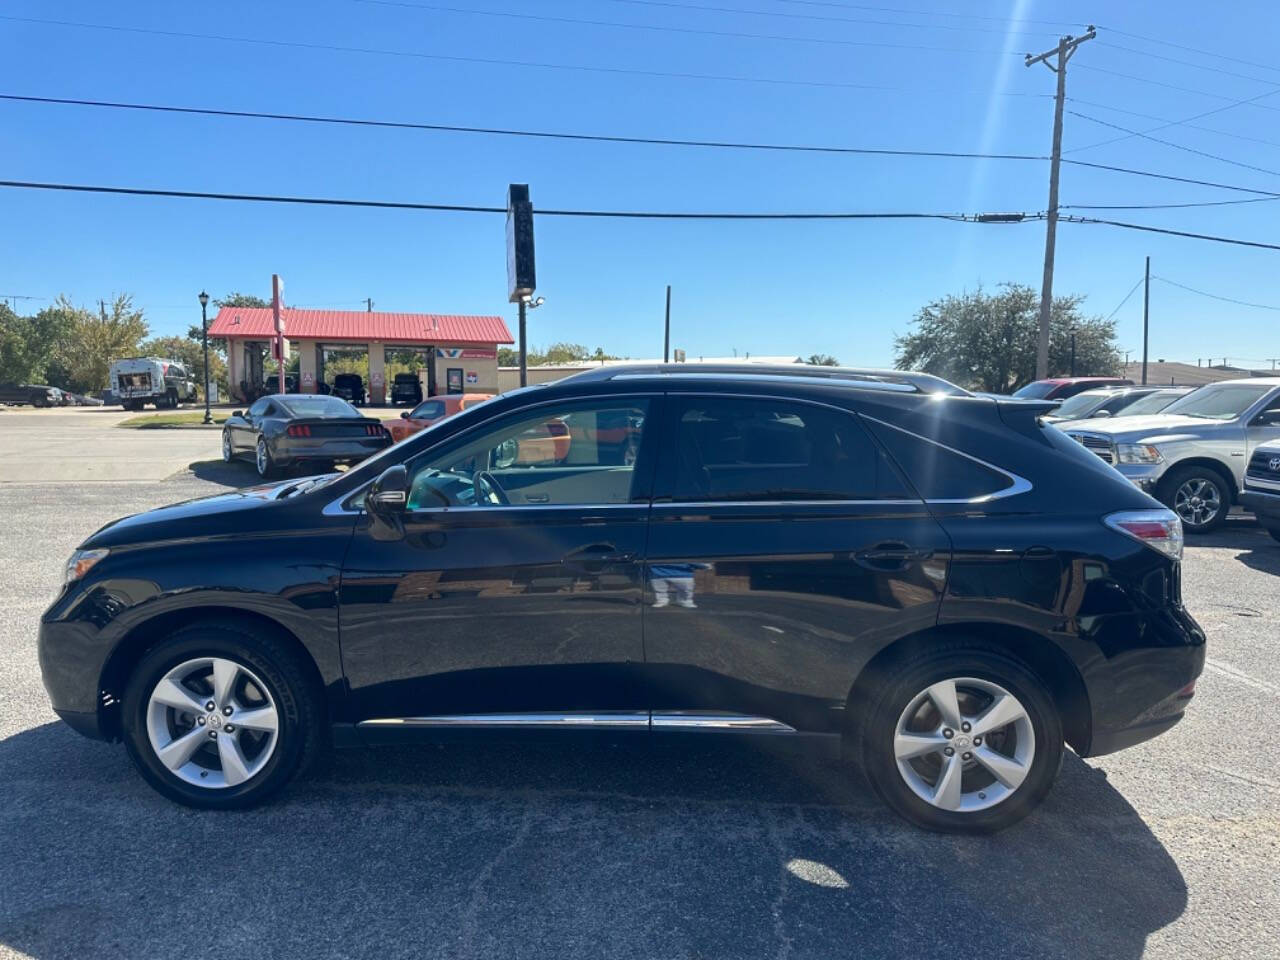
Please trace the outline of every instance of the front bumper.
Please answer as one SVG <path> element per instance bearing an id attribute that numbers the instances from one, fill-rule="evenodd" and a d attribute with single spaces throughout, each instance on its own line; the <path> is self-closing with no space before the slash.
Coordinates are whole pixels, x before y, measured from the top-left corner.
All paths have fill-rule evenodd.
<path id="1" fill-rule="evenodd" d="M 1149 494 L 1153 493 L 1167 468 L 1167 463 L 1157 463 L 1155 464 L 1118 464 L 1114 467 L 1128 480 L 1140 489 Z"/>
<path id="2" fill-rule="evenodd" d="M 1251 489 L 1247 489 L 1239 494 L 1239 504 L 1252 512 L 1263 525 L 1280 524 L 1280 493 L 1266 493 Z"/>
<path id="3" fill-rule="evenodd" d="M 88 621 L 80 620 L 72 621 L 43 619 L 40 625 L 37 648 L 43 683 L 55 713 L 78 733 L 94 739 L 110 739 L 103 726 L 100 686 L 107 651 L 98 633 Z M 55 607 L 65 599 L 60 597 Z"/>

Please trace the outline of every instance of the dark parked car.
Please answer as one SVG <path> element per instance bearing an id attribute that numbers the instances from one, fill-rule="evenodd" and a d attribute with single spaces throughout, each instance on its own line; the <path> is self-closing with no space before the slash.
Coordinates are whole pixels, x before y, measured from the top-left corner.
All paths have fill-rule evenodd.
<path id="1" fill-rule="evenodd" d="M 309 394 L 275 394 L 258 399 L 245 411 L 236 411 L 225 421 L 222 434 L 222 455 L 225 462 L 241 457 L 252 457 L 260 477 L 270 478 L 299 463 L 321 464 L 328 467 L 337 462 L 355 462 L 364 459 L 391 443 L 390 437 L 377 419 L 367 418 L 345 401 L 335 397 Z"/>
<path id="2" fill-rule="evenodd" d="M 404 404 L 417 404 L 422 402 L 423 394 L 421 382 L 417 373 L 397 373 L 394 378 L 391 390 L 391 401 L 393 405 Z"/>
<path id="3" fill-rule="evenodd" d="M 55 387 L 43 385 L 19 384 L 0 384 L 0 403 L 19 405 L 24 405 L 28 404 L 37 407 L 47 407 L 64 405 L 65 399 L 63 391 Z"/>
<path id="4" fill-rule="evenodd" d="M 146 780 L 171 799 L 203 808 L 244 807 L 278 792 L 329 742 L 350 746 L 470 732 L 603 731 L 611 737 L 728 734 L 844 750 L 893 809 L 916 824 L 945 831 L 993 831 L 1026 815 L 1051 789 L 1067 742 L 1082 756 L 1104 755 L 1161 734 L 1182 717 L 1205 660 L 1205 637 L 1181 602 L 1179 519 L 1057 429 L 1038 422 L 1050 404 L 978 398 L 931 376 L 815 367 L 678 366 L 611 366 L 491 399 L 424 430 L 346 473 L 259 487 L 133 515 L 93 533 L 68 561 L 65 588 L 42 618 L 39 649 L 45 684 L 58 715 L 88 737 L 123 740 Z"/>
<path id="5" fill-rule="evenodd" d="M 357 374 L 339 374 L 334 377 L 331 394 L 353 404 L 362 405 L 366 400 L 365 389 L 363 379 Z"/>
<path id="6" fill-rule="evenodd" d="M 1060 377 L 1035 381 L 1024 386 L 1013 393 L 1014 397 L 1025 399 L 1054 400 L 1062 401 L 1086 390 L 1110 386 L 1132 386 L 1133 381 L 1117 377 Z"/>

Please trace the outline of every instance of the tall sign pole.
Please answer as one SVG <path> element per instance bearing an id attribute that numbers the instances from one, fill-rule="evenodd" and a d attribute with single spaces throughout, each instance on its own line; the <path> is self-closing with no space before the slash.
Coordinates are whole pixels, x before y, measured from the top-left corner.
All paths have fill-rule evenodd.
<path id="1" fill-rule="evenodd" d="M 526 322 L 527 308 L 536 287 L 533 224 L 533 208 L 529 198 L 528 184 L 510 184 L 508 190 L 506 239 L 507 243 L 507 265 L 509 302 L 518 304 L 518 322 L 520 386 L 527 386 L 527 351 Z"/>
<path id="2" fill-rule="evenodd" d="M 272 305 L 275 334 L 275 351 L 278 364 L 278 385 L 280 394 L 286 394 L 285 353 L 285 323 L 283 315 L 283 282 L 279 275 L 272 274 Z"/>
<path id="3" fill-rule="evenodd" d="M 1048 375 L 1048 363 L 1054 263 L 1056 240 L 1056 230 L 1059 214 L 1058 198 L 1063 116 L 1066 85 L 1066 67 L 1068 61 L 1080 44 L 1096 37 L 1096 30 L 1091 24 L 1086 34 L 1080 37 L 1063 36 L 1056 47 L 1037 56 L 1025 55 L 1026 67 L 1042 62 L 1057 75 L 1057 83 L 1050 172 L 1047 225 L 1040 311 L 1039 338 L 1037 356 L 1036 379 L 1045 379 Z M 1056 64 L 1050 62 L 1050 58 L 1055 56 Z"/>
<path id="4" fill-rule="evenodd" d="M 670 321 L 671 299 L 671 287 L 668 283 L 666 287 L 666 303 L 664 333 L 664 344 L 663 359 L 664 363 L 669 362 L 670 342 Z"/>
<path id="5" fill-rule="evenodd" d="M 1150 273 L 1150 257 L 1146 256 L 1145 272 L 1143 339 L 1142 371 L 1141 382 L 1143 386 L 1148 384 L 1148 347 L 1149 313 Z"/>

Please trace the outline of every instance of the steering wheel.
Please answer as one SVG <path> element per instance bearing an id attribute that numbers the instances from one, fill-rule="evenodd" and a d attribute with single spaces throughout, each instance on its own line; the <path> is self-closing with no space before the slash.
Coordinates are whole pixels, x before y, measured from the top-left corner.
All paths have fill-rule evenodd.
<path id="1" fill-rule="evenodd" d="M 501 505 L 509 505 L 510 501 L 493 475 L 487 469 L 475 472 L 472 479 L 475 496 L 475 501 L 477 505 L 484 502 Z"/>

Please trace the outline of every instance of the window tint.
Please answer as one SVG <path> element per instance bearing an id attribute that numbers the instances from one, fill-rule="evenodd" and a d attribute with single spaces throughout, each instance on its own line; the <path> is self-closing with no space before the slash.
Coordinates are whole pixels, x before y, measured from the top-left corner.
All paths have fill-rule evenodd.
<path id="1" fill-rule="evenodd" d="M 485 428 L 480 434 L 452 445 L 448 451 L 429 454 L 411 468 L 410 509 L 450 506 L 541 505 L 614 504 L 631 502 L 635 462 L 647 413 L 647 400 L 619 399 L 550 406 L 507 419 L 501 426 Z"/>
<path id="2" fill-rule="evenodd" d="M 920 495 L 927 500 L 967 500 L 988 496 L 1011 486 L 1014 481 L 1007 475 L 987 467 L 969 458 L 925 439 L 889 426 L 876 426 L 875 432 Z"/>
<path id="3" fill-rule="evenodd" d="M 688 398 L 677 409 L 676 464 L 673 498 L 678 501 L 850 500 L 900 498 L 910 496 L 885 458 L 851 414 L 823 407 L 780 400 L 723 398 Z"/>
<path id="4" fill-rule="evenodd" d="M 248 413 L 251 416 L 260 416 L 264 414 L 269 404 L 268 398 L 260 398 L 249 408 Z"/>
<path id="5" fill-rule="evenodd" d="M 445 405 L 443 401 L 439 400 L 428 400 L 418 405 L 410 414 L 410 419 L 434 419 L 442 417 L 445 411 Z"/>

